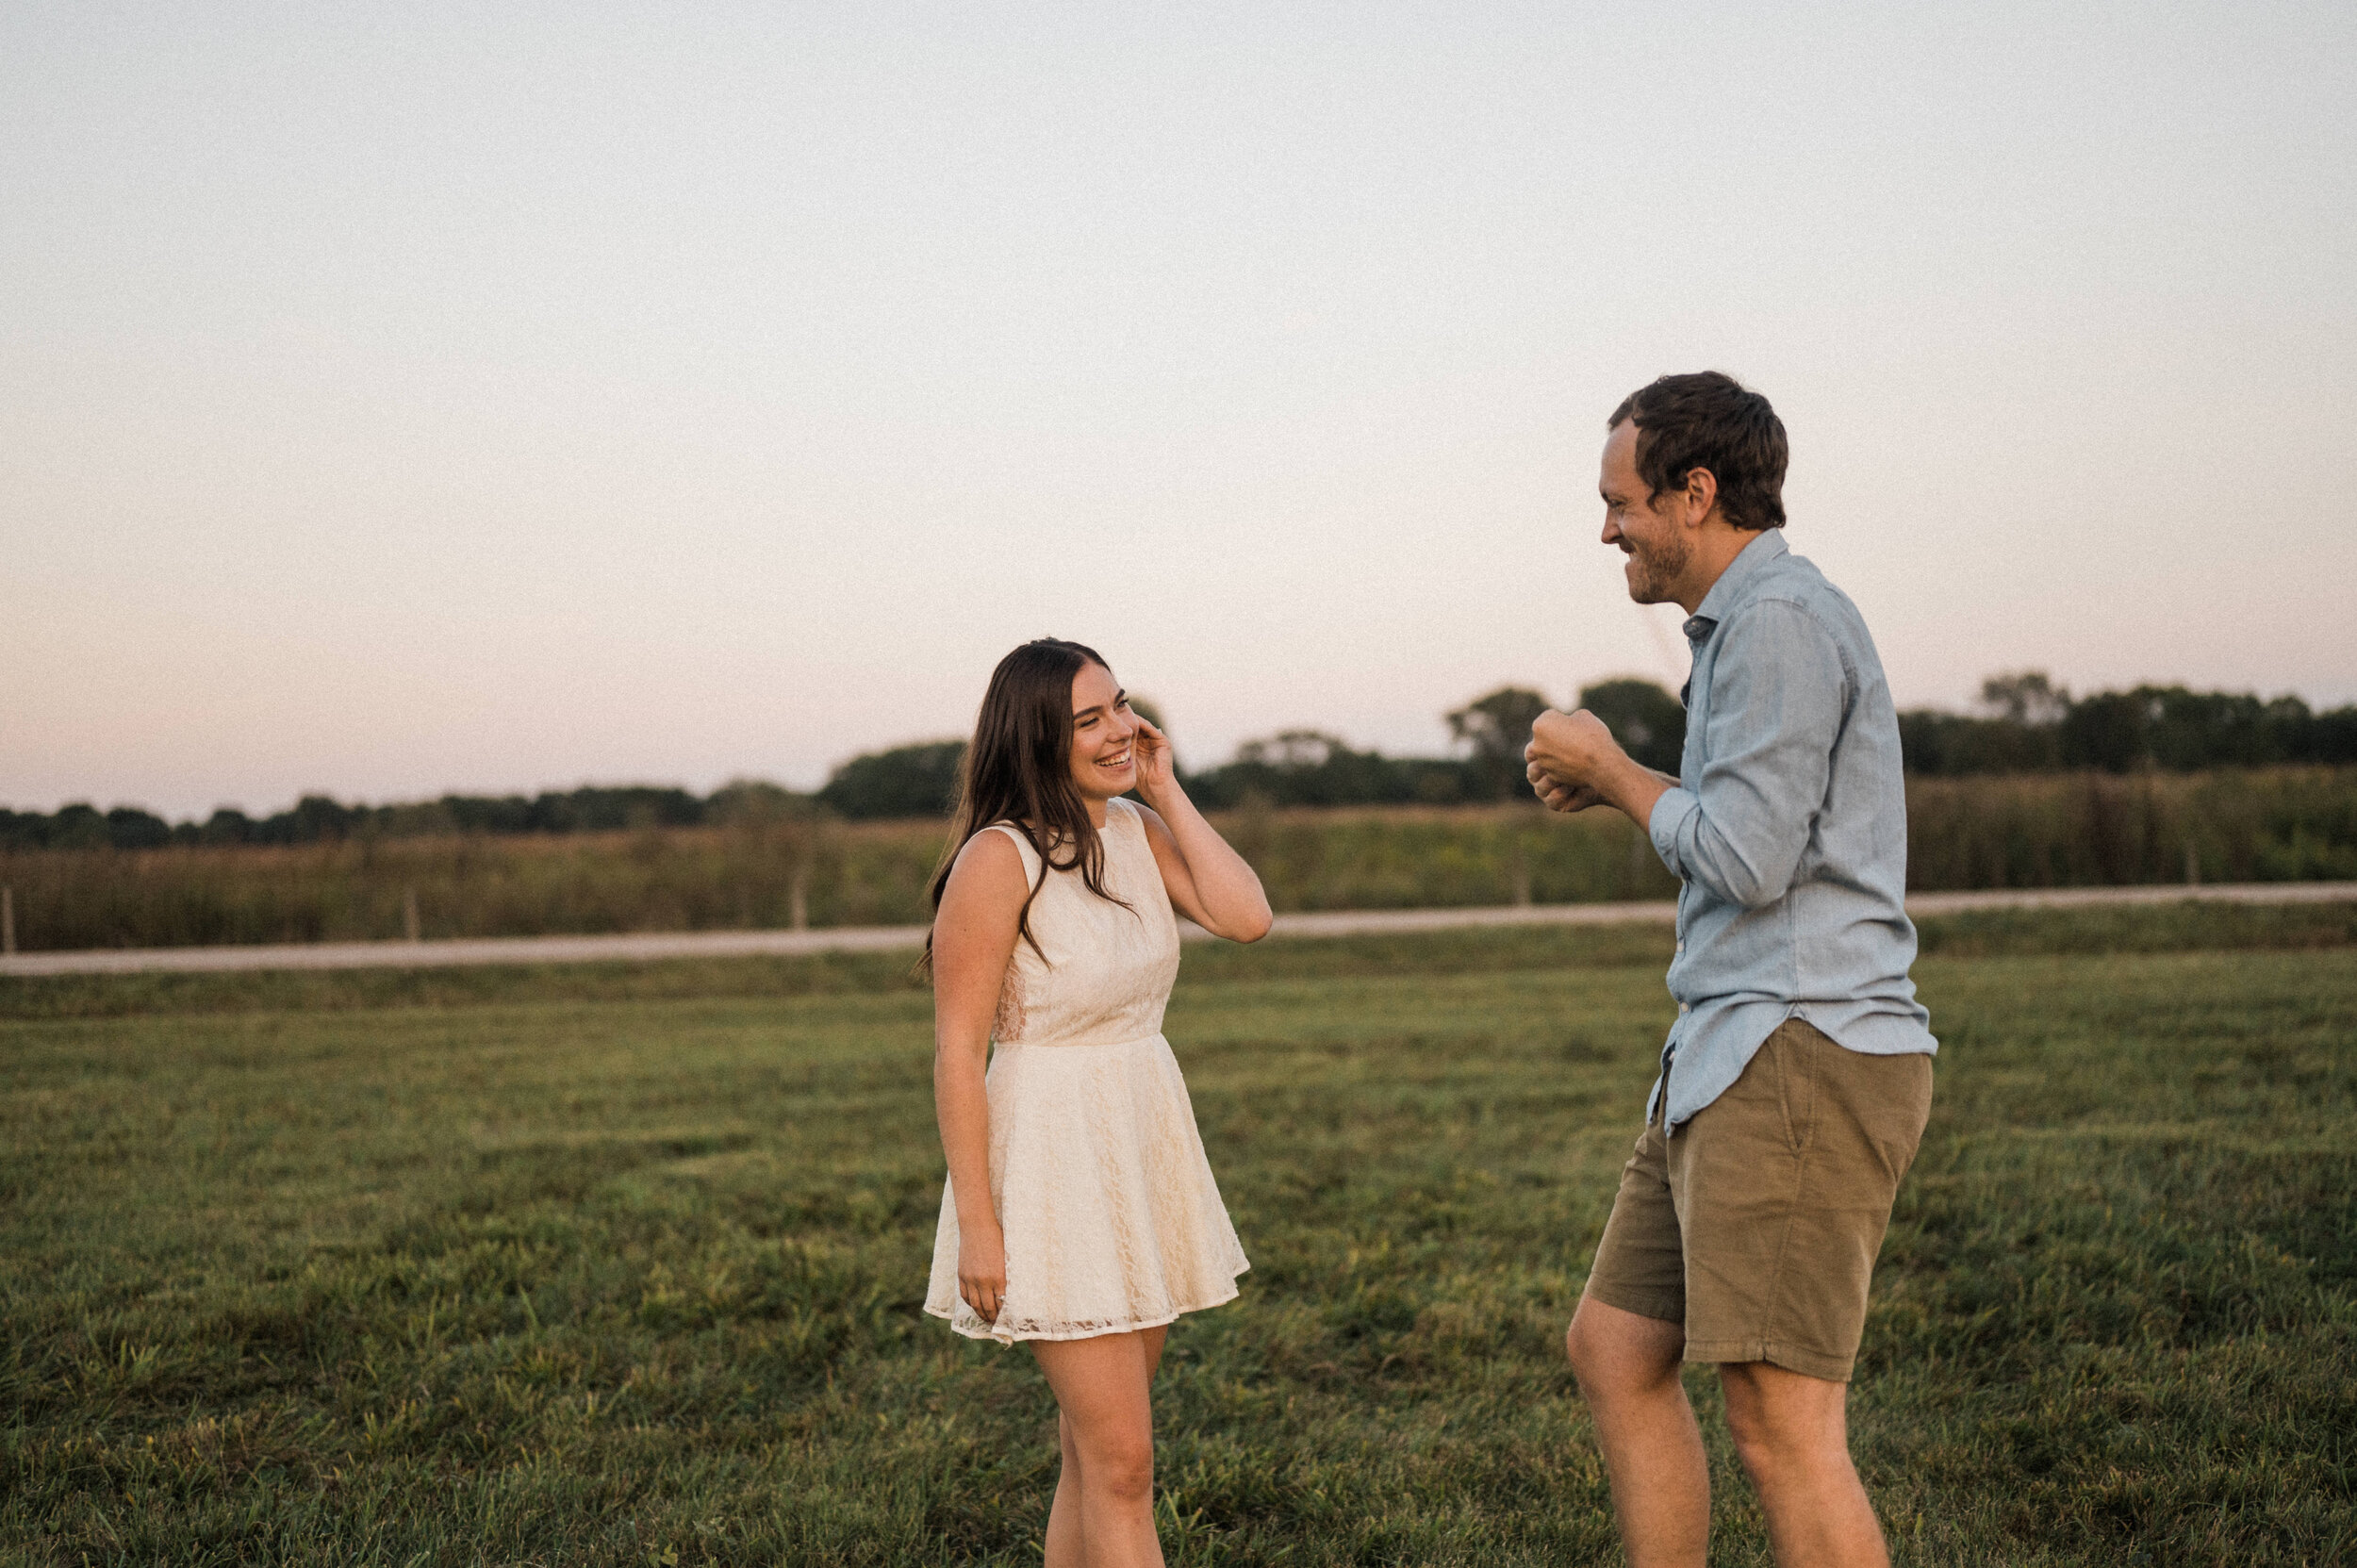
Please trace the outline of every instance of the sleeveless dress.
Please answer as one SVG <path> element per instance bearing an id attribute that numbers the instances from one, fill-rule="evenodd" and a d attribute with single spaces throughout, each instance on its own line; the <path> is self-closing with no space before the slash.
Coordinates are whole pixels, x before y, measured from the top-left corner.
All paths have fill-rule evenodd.
<path id="1" fill-rule="evenodd" d="M 1160 1028 L 1180 953 L 1176 920 L 1137 807 L 1119 798 L 1107 803 L 1104 885 L 1132 906 L 1129 910 L 1089 893 L 1079 871 L 1050 871 L 1030 906 L 1030 924 L 1046 958 L 1019 938 L 1001 993 L 987 1075 L 992 1196 L 1005 1240 L 1007 1279 L 997 1322 L 983 1321 L 958 1294 L 959 1230 L 953 1192 L 946 1182 L 925 1308 L 964 1336 L 999 1341 L 1075 1339 L 1156 1327 L 1236 1296 L 1236 1276 L 1249 1268 L 1205 1157 L 1183 1078 Z M 1016 843 L 1029 878 L 1038 881 L 1040 859 L 1016 828 L 993 824 Z"/>

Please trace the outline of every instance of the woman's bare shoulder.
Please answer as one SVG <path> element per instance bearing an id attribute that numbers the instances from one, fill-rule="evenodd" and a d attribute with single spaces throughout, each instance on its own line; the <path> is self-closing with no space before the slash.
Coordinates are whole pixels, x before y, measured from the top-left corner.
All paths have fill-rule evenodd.
<path id="1" fill-rule="evenodd" d="M 971 862 L 986 866 L 1002 864 L 1020 866 L 1024 858 L 1024 846 L 1019 836 L 1021 830 L 1007 824 L 993 824 L 975 831 L 959 850 L 956 862 L 962 866 Z"/>
<path id="2" fill-rule="evenodd" d="M 959 850 L 945 892 L 945 898 L 960 889 L 961 885 L 986 896 L 1011 889 L 1018 900 L 1028 889 L 1027 857 L 1012 833 L 994 826 L 975 832 Z"/>

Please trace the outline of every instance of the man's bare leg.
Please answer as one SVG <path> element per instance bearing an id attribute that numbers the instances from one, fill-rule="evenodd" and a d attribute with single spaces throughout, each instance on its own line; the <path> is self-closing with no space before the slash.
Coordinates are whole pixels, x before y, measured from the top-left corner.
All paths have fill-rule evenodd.
<path id="1" fill-rule="evenodd" d="M 1591 1414 L 1609 1479 L 1615 1511 L 1630 1568 L 1700 1568 L 1706 1560 L 1709 1527 L 1708 1468 L 1697 1423 L 1680 1379 L 1683 1326 L 1630 1312 L 1583 1296 L 1567 1334 L 1566 1350 Z"/>
<path id="2" fill-rule="evenodd" d="M 1846 1384 L 1812 1378 L 1763 1362 L 1721 1366 L 1729 1424 L 1737 1450 L 1761 1501 L 1776 1561 L 1788 1568 L 1889 1568 L 1880 1527 L 1849 1454 L 1846 1434 Z"/>

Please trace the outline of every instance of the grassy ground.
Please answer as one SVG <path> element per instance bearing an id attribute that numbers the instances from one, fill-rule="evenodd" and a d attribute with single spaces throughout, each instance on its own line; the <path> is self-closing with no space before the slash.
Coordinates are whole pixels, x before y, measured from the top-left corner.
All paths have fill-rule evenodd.
<path id="1" fill-rule="evenodd" d="M 927 1004 L 892 958 L 569 971 L 0 982 L 0 1562 L 1017 1562 L 1033 1560 L 1052 1475 L 1049 1400 L 1026 1356 L 962 1343 L 916 1312 L 941 1179 L 929 1113 Z M 1979 916 L 1929 927 L 1919 977 L 1945 1042 L 1935 1118 L 1887 1246 L 1854 1403 L 1858 1453 L 1903 1562 L 2330 1564 L 2357 1549 L 2357 911 L 2325 910 Z M 1179 1324 L 1158 1394 L 1166 1545 L 1180 1563 L 1508 1563 L 1616 1561 L 1601 1474 L 1558 1349 L 1667 1020 L 1659 931 L 1496 933 L 1191 951 L 1168 1025 L 1253 1267 L 1240 1302 Z M 1719 1474 L 1720 1562 L 1764 1562 L 1758 1523 L 1697 1373 Z"/>

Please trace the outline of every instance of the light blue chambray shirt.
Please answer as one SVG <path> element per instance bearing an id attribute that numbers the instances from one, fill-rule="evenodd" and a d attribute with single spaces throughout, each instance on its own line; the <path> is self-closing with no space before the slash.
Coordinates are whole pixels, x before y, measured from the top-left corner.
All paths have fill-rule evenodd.
<path id="1" fill-rule="evenodd" d="M 1684 625 L 1693 654 L 1679 786 L 1661 795 L 1647 823 L 1654 846 L 1682 883 L 1669 989 L 1680 1004 L 1647 1111 L 1650 1121 L 1668 1084 L 1665 1128 L 1673 1133 L 1736 1081 L 1766 1038 L 1786 1018 L 1804 1018 L 1847 1049 L 1871 1054 L 1935 1053 L 1937 1046 L 1908 974 L 1918 939 L 1904 907 L 1907 831 L 1896 711 L 1873 644 L 1856 607 L 1805 558 L 1790 553 L 1779 530 L 1768 530 L 1746 545 Z"/>

